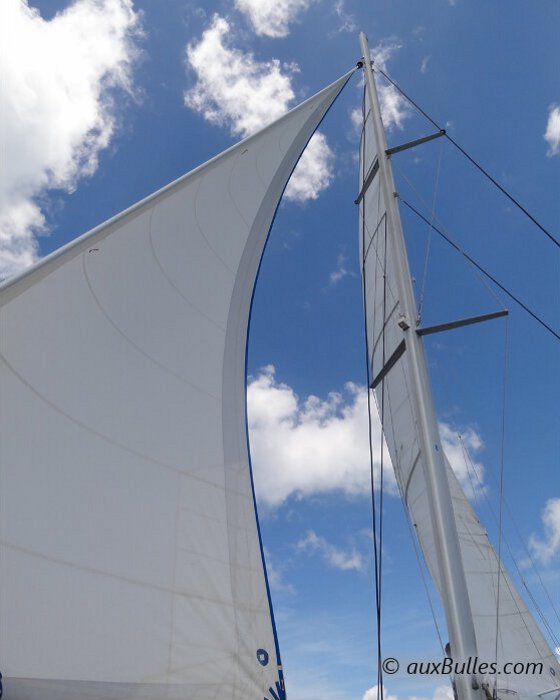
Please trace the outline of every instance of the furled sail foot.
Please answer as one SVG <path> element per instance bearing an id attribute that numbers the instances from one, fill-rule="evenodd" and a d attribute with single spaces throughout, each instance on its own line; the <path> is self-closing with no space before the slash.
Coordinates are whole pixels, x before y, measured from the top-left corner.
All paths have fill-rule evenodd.
<path id="1" fill-rule="evenodd" d="M 285 700 L 286 696 L 257 520 L 247 443 L 245 358 L 251 300 L 261 257 L 278 203 L 296 163 L 324 115 L 354 70 L 274 123 L 48 257 L 0 290 L 0 560 L 0 656 L 5 700 L 212 700 L 221 696 L 237 700 Z"/>

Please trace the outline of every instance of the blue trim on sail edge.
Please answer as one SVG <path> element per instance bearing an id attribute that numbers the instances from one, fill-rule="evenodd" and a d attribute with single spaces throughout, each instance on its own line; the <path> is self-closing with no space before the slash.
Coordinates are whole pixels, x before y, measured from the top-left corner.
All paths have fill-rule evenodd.
<path id="1" fill-rule="evenodd" d="M 248 356 L 250 329 L 254 298 L 263 259 L 280 204 L 289 181 L 309 142 L 357 69 L 351 73 L 343 84 L 313 131 L 300 154 L 287 180 L 278 202 L 266 237 L 258 267 L 251 295 L 249 310 L 245 348 L 245 415 L 246 439 L 249 470 L 258 536 L 270 613 L 278 668 L 282 666 L 276 625 L 265 559 L 255 491 L 251 455 L 248 423 L 247 400 Z M 279 676 L 283 687 L 283 673 L 280 669 Z M 287 695 L 284 689 L 284 698 Z"/>

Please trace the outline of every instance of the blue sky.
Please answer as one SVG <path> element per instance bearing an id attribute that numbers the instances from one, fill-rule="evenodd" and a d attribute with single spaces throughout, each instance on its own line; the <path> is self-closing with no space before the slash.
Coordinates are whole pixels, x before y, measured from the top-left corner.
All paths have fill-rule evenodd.
<path id="1" fill-rule="evenodd" d="M 560 218 L 560 73 L 558 69 L 559 4 L 452 0 L 403 1 L 241 0 L 199 3 L 188 0 L 33 0 L 27 4 L 5 0 L 1 59 L 6 83 L 2 99 L 5 167 L 0 186 L 0 266 L 4 274 L 14 273 L 207 159 L 350 69 L 360 57 L 357 33 L 362 28 L 386 69 L 411 95 L 558 237 Z M 374 610 L 365 419 L 363 326 L 357 245 L 356 187 L 360 79 L 356 75 L 330 111 L 277 216 L 259 277 L 251 326 L 249 358 L 253 461 L 288 693 L 295 700 L 360 700 L 375 683 Z M 429 215 L 434 201 L 437 219 L 469 253 L 556 329 L 560 331 L 560 251 L 441 139 L 393 158 L 399 194 Z M 560 499 L 559 342 L 510 302 L 505 453 L 506 497 L 553 600 L 560 600 Z M 426 341 L 436 403 L 445 439 L 468 488 L 458 432 L 478 467 L 477 504 L 491 535 L 496 533 L 482 492 L 496 505 L 501 439 L 504 322 L 498 321 L 441 335 Z M 389 477 L 385 509 L 383 638 L 385 654 L 410 659 L 416 654 L 438 656 L 438 645 L 401 504 Z M 423 309 L 425 324 L 496 310 L 502 306 L 466 263 L 434 236 L 431 245 Z M 431 133 L 432 129 L 391 92 L 383 93 L 390 145 Z M 511 521 L 506 521 L 505 534 L 535 596 L 559 635 L 560 627 Z M 422 287 L 427 227 L 402 210 L 417 294 Z M 437 684 L 396 677 L 387 683 L 390 695 L 432 697 Z"/>

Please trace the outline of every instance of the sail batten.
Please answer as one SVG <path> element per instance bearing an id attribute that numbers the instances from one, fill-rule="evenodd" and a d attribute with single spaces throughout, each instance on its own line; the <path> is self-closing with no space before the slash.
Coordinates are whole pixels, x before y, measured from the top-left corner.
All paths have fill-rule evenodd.
<path id="1" fill-rule="evenodd" d="M 281 195 L 305 146 L 353 70 L 284 117 L 47 258 L 0 289 L 0 591 L 0 652 L 5 696 L 13 700 L 88 698 L 212 700 L 217 695 L 239 700 L 279 697 L 285 692 L 259 533 L 247 444 L 245 393 L 248 319 L 258 267 Z"/>

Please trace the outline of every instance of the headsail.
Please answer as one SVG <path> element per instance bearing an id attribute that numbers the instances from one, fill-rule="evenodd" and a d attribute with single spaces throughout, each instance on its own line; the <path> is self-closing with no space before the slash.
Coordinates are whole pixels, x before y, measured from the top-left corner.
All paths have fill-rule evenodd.
<path id="1" fill-rule="evenodd" d="M 281 119 L 56 253 L 1 290 L 0 432 L 0 659 L 5 695 L 14 700 L 64 700 L 77 697 L 211 700 L 217 696 L 241 700 L 285 697 L 256 517 L 246 438 L 245 361 L 248 320 L 254 283 L 270 226 L 283 190 L 307 142 L 353 70 Z"/>
<path id="2" fill-rule="evenodd" d="M 426 483 L 426 459 L 419 434 L 419 420 L 412 394 L 413 381 L 404 338 L 407 332 L 414 333 L 414 319 L 403 318 L 404 310 L 397 283 L 397 251 L 379 175 L 379 159 L 387 157 L 378 148 L 367 91 L 364 98 L 364 122 L 360 150 L 360 239 L 370 370 L 379 405 L 384 413 L 384 432 L 400 492 L 417 534 L 432 577 L 443 598 L 442 581 L 436 550 L 436 542 Z M 493 662 L 495 658 L 498 557 L 446 460 L 448 478 L 461 555 L 476 638 L 477 651 L 480 661 Z M 508 662 L 543 662 L 543 673 L 534 675 L 500 675 L 498 688 L 512 690 L 527 698 L 559 689 L 560 683 L 560 668 L 550 648 L 507 573 L 502 568 L 500 590 L 498 665 Z M 493 688 L 494 676 L 485 679 Z"/>

